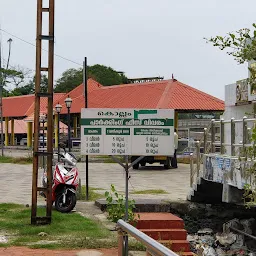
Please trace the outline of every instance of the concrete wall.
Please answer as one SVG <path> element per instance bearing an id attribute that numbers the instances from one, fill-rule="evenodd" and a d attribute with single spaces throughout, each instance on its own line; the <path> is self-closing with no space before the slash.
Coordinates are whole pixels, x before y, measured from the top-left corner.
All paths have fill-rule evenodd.
<path id="1" fill-rule="evenodd" d="M 247 114 L 253 113 L 253 104 L 248 104 L 244 105 L 236 106 L 236 84 L 234 83 L 235 84 L 230 84 L 225 86 L 225 111 L 223 115 L 223 119 L 226 120 L 231 120 L 231 118 L 235 118 L 236 120 L 241 119 L 245 116 L 249 118 L 252 118 Z M 242 141 L 243 135 L 242 123 L 236 123 L 235 132 L 236 138 L 235 143 L 239 143 Z M 224 132 L 225 130 L 224 137 L 225 143 L 230 143 L 231 141 L 231 130 L 230 123 L 228 123 L 224 125 Z M 230 155 L 231 153 L 231 147 L 227 146 L 226 147 L 226 154 Z M 248 125 L 252 127 L 252 124 Z"/>

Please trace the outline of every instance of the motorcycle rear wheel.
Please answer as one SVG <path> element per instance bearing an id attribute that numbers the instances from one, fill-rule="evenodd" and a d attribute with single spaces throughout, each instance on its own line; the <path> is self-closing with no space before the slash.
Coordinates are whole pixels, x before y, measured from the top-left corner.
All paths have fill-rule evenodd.
<path id="1" fill-rule="evenodd" d="M 72 211 L 76 204 L 76 196 L 75 194 L 68 190 L 66 196 L 66 201 L 64 205 L 63 200 L 63 191 L 56 196 L 55 205 L 55 209 L 60 212 L 65 213 L 67 213 Z"/>

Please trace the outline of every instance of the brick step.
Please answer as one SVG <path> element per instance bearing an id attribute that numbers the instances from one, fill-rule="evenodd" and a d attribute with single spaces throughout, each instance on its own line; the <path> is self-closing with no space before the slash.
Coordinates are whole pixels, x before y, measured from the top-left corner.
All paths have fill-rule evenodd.
<path id="1" fill-rule="evenodd" d="M 187 231 L 184 229 L 141 229 L 139 230 L 152 238 L 156 240 L 186 240 L 187 238 Z"/>
<path id="2" fill-rule="evenodd" d="M 137 217 L 137 221 L 136 228 L 139 229 L 183 229 L 184 227 L 184 223 L 182 219 L 170 213 L 139 213 Z"/>
<path id="3" fill-rule="evenodd" d="M 183 253 L 187 252 L 190 252 L 190 245 L 188 241 L 186 240 L 159 240 L 158 242 L 162 244 L 171 250 L 175 252 L 185 252 Z"/>
<path id="4" fill-rule="evenodd" d="M 191 252 L 183 252 L 178 254 L 181 256 L 195 256 L 197 255 Z"/>
<path id="5" fill-rule="evenodd" d="M 139 221 L 136 226 L 137 229 L 183 229 L 184 227 L 184 223 L 182 222 L 173 221 L 169 220 L 170 221 L 160 221 L 162 222 L 156 221 Z"/>

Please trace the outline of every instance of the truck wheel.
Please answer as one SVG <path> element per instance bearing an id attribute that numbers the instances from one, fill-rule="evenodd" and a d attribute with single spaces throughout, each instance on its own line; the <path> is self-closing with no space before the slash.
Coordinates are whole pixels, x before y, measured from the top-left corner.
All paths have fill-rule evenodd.
<path id="1" fill-rule="evenodd" d="M 164 165 L 164 169 L 170 169 L 171 167 L 170 159 L 168 156 L 166 162 Z"/>
<path id="2" fill-rule="evenodd" d="M 133 169 L 137 170 L 138 168 L 139 170 L 139 163 L 137 163 L 133 165 Z"/>

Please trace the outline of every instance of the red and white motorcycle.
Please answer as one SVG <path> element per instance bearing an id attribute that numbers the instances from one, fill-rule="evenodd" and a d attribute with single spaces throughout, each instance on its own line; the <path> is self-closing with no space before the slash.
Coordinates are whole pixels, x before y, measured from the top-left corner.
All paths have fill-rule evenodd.
<path id="1" fill-rule="evenodd" d="M 78 168 L 76 167 L 77 161 L 76 157 L 70 152 L 66 152 L 65 147 L 62 147 L 64 151 L 64 154 L 59 154 L 60 161 L 55 164 L 53 172 L 52 196 L 52 202 L 55 202 L 55 209 L 63 213 L 67 213 L 73 210 L 76 204 L 76 191 L 78 187 L 79 182 L 78 175 Z M 42 179 L 42 184 L 45 188 L 47 184 L 47 174 L 45 170 Z M 42 196 L 46 197 L 45 194 L 41 193 Z"/>

